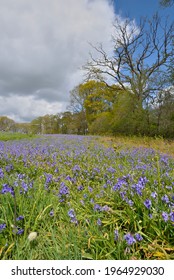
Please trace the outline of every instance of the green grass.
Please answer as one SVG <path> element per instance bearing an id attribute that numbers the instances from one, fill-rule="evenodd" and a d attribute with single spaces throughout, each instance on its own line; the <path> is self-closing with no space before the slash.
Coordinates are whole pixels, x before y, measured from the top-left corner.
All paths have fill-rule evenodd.
<path id="1" fill-rule="evenodd" d="M 0 141 L 4 141 L 17 140 L 26 139 L 30 139 L 36 137 L 35 135 L 31 134 L 18 133 L 6 132 L 0 132 Z"/>

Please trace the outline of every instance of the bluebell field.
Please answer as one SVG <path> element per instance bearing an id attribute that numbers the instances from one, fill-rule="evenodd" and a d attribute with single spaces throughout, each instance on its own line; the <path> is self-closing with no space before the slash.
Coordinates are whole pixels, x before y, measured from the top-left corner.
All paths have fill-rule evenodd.
<path id="1" fill-rule="evenodd" d="M 27 140 L 0 142 L 0 259 L 7 259 L 149 259 L 174 259 L 174 158 L 147 148 L 122 149 L 118 150 L 109 143 L 103 145 L 100 141 L 100 137 L 65 135 L 46 135 L 39 138 Z M 36 239 L 30 242 L 27 238 L 32 231 L 37 233 Z"/>

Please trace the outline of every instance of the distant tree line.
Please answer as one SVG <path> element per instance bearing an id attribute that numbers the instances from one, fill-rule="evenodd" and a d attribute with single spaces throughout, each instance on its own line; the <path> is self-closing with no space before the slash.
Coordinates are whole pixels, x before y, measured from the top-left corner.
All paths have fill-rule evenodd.
<path id="1" fill-rule="evenodd" d="M 170 87 L 162 91 L 159 91 L 153 103 L 147 107 L 144 105 L 140 108 L 137 104 L 137 99 L 129 88 L 123 89 L 115 85 L 108 87 L 105 83 L 93 80 L 92 80 L 76 86 L 71 92 L 71 101 L 69 107 L 69 111 L 64 112 L 53 115 L 49 115 L 41 116 L 33 120 L 29 123 L 16 123 L 12 120 L 4 116 L 0 118 L 0 131 L 6 131 L 37 134 L 79 134 L 84 135 L 88 134 L 107 135 L 116 135 L 120 134 L 125 135 L 135 135 L 162 136 L 168 138 L 174 138 L 174 88 Z"/>

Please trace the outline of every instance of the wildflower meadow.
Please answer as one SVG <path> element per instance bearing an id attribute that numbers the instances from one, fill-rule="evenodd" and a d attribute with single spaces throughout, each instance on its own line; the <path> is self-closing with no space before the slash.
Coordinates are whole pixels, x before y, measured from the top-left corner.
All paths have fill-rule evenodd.
<path id="1" fill-rule="evenodd" d="M 0 260 L 65 260 L 121 260 L 174 259 L 174 157 L 151 148 L 144 147 L 120 147 L 111 141 L 105 142 L 101 141 L 102 137 L 67 135 L 45 135 L 26 139 L 0 141 Z"/>

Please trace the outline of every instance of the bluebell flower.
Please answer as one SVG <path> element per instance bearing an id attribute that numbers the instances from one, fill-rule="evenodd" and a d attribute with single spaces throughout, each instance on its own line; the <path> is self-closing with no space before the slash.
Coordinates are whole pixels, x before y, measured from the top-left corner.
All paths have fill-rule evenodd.
<path id="1" fill-rule="evenodd" d="M 94 207 L 94 211 L 102 211 L 102 207 L 98 204 L 95 204 Z"/>
<path id="2" fill-rule="evenodd" d="M 170 219 L 173 223 L 174 221 L 174 212 L 171 212 L 170 215 Z"/>
<path id="3" fill-rule="evenodd" d="M 104 205 L 101 209 L 102 211 L 106 211 L 106 212 L 110 211 L 110 207 L 108 205 Z"/>
<path id="4" fill-rule="evenodd" d="M 151 207 L 151 203 L 152 205 L 151 200 L 147 199 L 144 201 L 145 208 L 146 207 L 148 209 L 152 208 Z"/>
<path id="5" fill-rule="evenodd" d="M 75 165 L 72 169 L 74 171 L 80 171 L 81 169 L 79 165 Z"/>
<path id="6" fill-rule="evenodd" d="M 169 221 L 168 220 L 168 214 L 166 212 L 162 212 L 162 217 L 165 222 Z"/>
<path id="7" fill-rule="evenodd" d="M 136 233 L 135 235 L 135 239 L 138 241 L 142 241 L 143 239 L 144 238 L 140 235 L 142 234 Z"/>
<path id="8" fill-rule="evenodd" d="M 81 185 L 77 187 L 78 191 L 81 191 L 85 188 Z"/>
<path id="9" fill-rule="evenodd" d="M 68 212 L 69 217 L 72 218 L 69 220 L 73 223 L 78 224 L 78 221 L 77 221 L 74 209 L 70 209 Z"/>
<path id="10" fill-rule="evenodd" d="M 100 173 L 100 169 L 98 168 L 93 168 L 93 171 L 97 173 Z"/>
<path id="11" fill-rule="evenodd" d="M 119 234 L 118 230 L 114 230 L 114 239 L 116 242 L 119 238 Z"/>
<path id="12" fill-rule="evenodd" d="M 151 197 L 156 198 L 157 197 L 157 193 L 156 192 L 152 192 L 151 195 Z"/>
<path id="13" fill-rule="evenodd" d="M 98 218 L 97 223 L 97 225 L 101 226 L 102 224 L 101 220 L 99 219 L 101 218 Z"/>
<path id="14" fill-rule="evenodd" d="M 68 214 L 70 218 L 74 218 L 75 216 L 75 214 L 74 209 L 70 209 L 68 212 Z"/>
<path id="15" fill-rule="evenodd" d="M 69 193 L 69 189 L 68 188 L 64 183 L 65 182 L 61 182 L 59 192 L 59 196 L 66 195 L 70 194 Z"/>
<path id="16" fill-rule="evenodd" d="M 92 197 L 90 200 L 90 203 L 94 204 L 94 199 Z"/>
<path id="17" fill-rule="evenodd" d="M 5 168 L 7 172 L 11 172 L 9 171 L 13 170 L 13 165 L 11 163 L 9 166 L 8 164 Z"/>
<path id="18" fill-rule="evenodd" d="M 2 168 L 0 168 L 0 178 L 4 178 L 4 173 Z"/>
<path id="19" fill-rule="evenodd" d="M 25 177 L 25 174 L 20 174 L 20 172 L 17 176 L 19 180 L 22 179 L 26 178 Z"/>
<path id="20" fill-rule="evenodd" d="M 47 184 L 51 183 L 53 176 L 54 175 L 45 173 L 46 180 L 46 184 Z"/>
<path id="21" fill-rule="evenodd" d="M 165 194 L 161 199 L 163 202 L 168 203 L 170 202 L 168 196 Z"/>
<path id="22" fill-rule="evenodd" d="M 82 205 L 86 205 L 85 204 L 84 200 L 80 200 L 80 202 Z"/>
<path id="23" fill-rule="evenodd" d="M 19 235 L 20 235 L 24 233 L 24 229 L 17 229 L 19 230 L 15 233 Z"/>
<path id="24" fill-rule="evenodd" d="M 136 241 L 134 237 L 129 233 L 125 235 L 124 234 L 124 239 L 125 239 L 128 245 L 133 245 L 131 244 L 136 243 Z"/>
<path id="25" fill-rule="evenodd" d="M 54 211 L 52 209 L 49 214 L 51 217 L 54 216 Z"/>
<path id="26" fill-rule="evenodd" d="M 26 192 L 28 191 L 28 186 L 23 180 L 21 184 L 21 185 L 25 193 Z"/>
<path id="27" fill-rule="evenodd" d="M 2 194 L 10 193 L 13 197 L 14 195 L 14 189 L 7 184 L 4 184 L 2 185 L 3 187 L 1 191 Z"/>
<path id="28" fill-rule="evenodd" d="M 6 228 L 6 224 L 4 223 L 5 224 L 0 224 L 0 234 L 3 230 L 4 229 Z"/>
<path id="29" fill-rule="evenodd" d="M 24 216 L 20 215 L 20 216 L 16 218 L 16 221 L 19 221 L 24 219 Z"/>
<path id="30" fill-rule="evenodd" d="M 115 173 L 117 171 L 112 167 L 110 167 L 106 170 L 111 173 Z"/>

